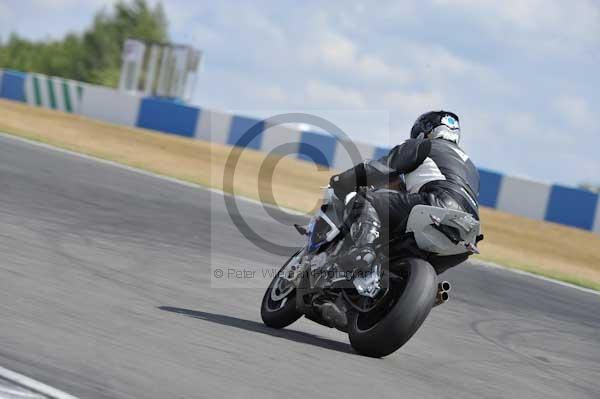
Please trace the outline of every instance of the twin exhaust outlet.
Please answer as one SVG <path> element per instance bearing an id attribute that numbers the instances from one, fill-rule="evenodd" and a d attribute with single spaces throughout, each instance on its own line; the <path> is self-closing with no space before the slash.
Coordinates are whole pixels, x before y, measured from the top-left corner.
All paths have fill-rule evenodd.
<path id="1" fill-rule="evenodd" d="M 438 284 L 438 289 L 434 306 L 437 306 L 442 304 L 448 301 L 449 299 L 449 292 L 451 289 L 451 284 L 447 281 L 443 281 L 439 283 Z"/>

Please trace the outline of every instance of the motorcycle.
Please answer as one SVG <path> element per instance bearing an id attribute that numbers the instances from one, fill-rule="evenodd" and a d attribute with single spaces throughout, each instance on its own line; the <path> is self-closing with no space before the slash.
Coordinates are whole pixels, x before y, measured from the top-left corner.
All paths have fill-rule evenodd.
<path id="1" fill-rule="evenodd" d="M 458 210 L 422 205 L 415 206 L 409 216 L 405 233 L 392 239 L 383 239 L 375 233 L 374 248 L 375 257 L 365 268 L 365 262 L 355 262 L 347 257 L 353 241 L 348 213 L 349 202 L 367 194 L 368 188 L 360 188 L 343 200 L 339 199 L 331 188 L 326 188 L 322 206 L 311 219 L 307 228 L 296 225 L 296 230 L 307 237 L 305 246 L 292 255 L 273 279 L 265 292 L 261 306 L 261 316 L 265 325 L 274 328 L 284 328 L 303 316 L 315 322 L 347 333 L 352 347 L 360 354 L 371 357 L 384 357 L 396 351 L 406 343 L 420 327 L 434 306 L 440 305 L 449 299 L 450 283 L 438 280 L 438 274 L 465 261 L 472 253 L 479 253 L 476 245 L 483 237 L 480 233 L 480 224 L 472 215 Z"/>

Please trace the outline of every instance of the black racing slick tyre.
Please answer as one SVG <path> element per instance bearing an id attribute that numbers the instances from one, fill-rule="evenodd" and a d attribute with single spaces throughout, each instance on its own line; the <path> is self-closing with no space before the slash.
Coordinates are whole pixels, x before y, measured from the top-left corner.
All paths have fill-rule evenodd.
<path id="1" fill-rule="evenodd" d="M 366 356 L 380 358 L 388 355 L 394 352 L 404 345 L 415 333 L 423 323 L 434 305 L 437 292 L 437 276 L 433 267 L 426 261 L 416 258 L 405 259 L 402 268 L 402 281 L 391 284 L 390 296 L 386 309 L 380 309 L 368 313 L 354 312 L 350 315 L 348 332 L 351 345 L 359 353 Z"/>
<path id="2" fill-rule="evenodd" d="M 291 257 L 272 280 L 263 297 L 261 305 L 261 318 L 266 326 L 279 329 L 286 327 L 299 319 L 303 315 L 296 308 L 296 290 L 293 285 L 280 277 L 281 271 L 297 256 L 299 251 Z"/>

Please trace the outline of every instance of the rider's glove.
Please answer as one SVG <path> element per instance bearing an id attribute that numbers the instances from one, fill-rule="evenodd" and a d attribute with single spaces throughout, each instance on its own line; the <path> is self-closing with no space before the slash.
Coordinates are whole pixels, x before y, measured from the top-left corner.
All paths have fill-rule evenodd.
<path id="1" fill-rule="evenodd" d="M 334 176 L 330 180 L 330 187 L 332 187 L 335 193 L 338 198 L 345 198 L 348 193 L 355 191 L 358 187 L 362 187 L 367 185 L 365 166 L 363 162 L 354 167 Z"/>

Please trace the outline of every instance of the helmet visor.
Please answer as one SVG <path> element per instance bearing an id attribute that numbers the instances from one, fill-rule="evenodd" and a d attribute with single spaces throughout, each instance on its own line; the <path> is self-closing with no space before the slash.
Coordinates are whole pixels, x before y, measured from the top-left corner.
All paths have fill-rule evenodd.
<path id="1" fill-rule="evenodd" d="M 441 118 L 440 123 L 441 124 L 448 127 L 448 128 L 452 130 L 456 129 L 460 129 L 459 122 L 457 118 L 449 114 L 446 114 Z"/>

